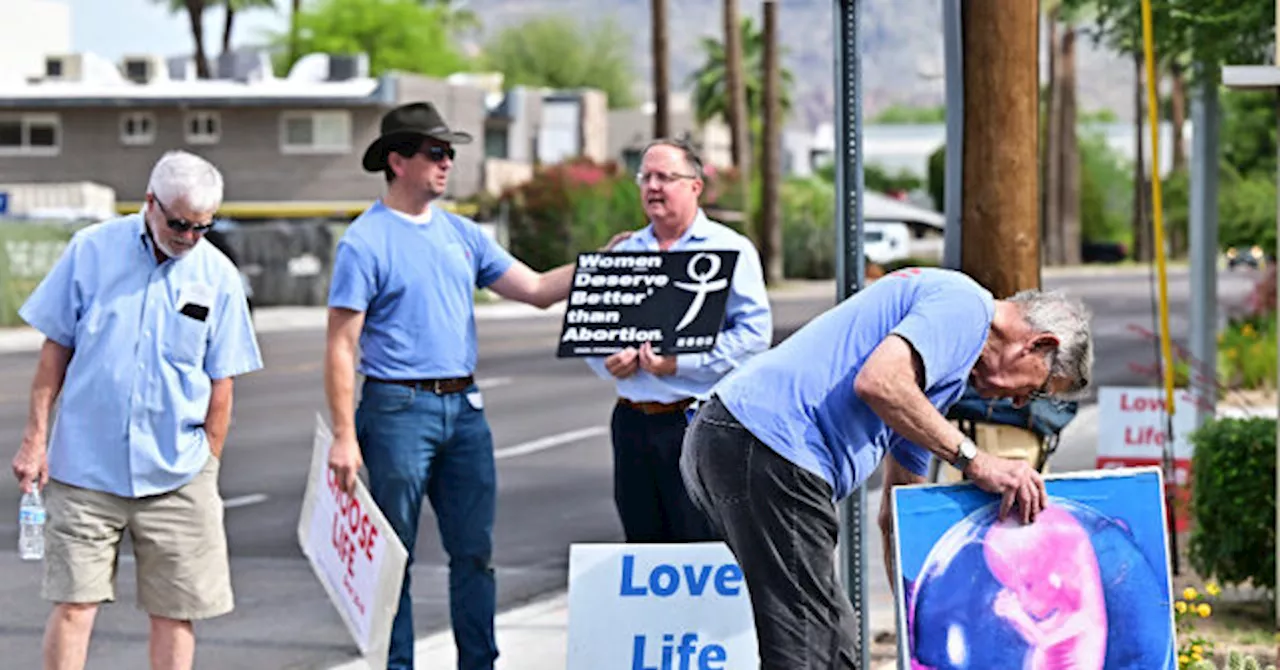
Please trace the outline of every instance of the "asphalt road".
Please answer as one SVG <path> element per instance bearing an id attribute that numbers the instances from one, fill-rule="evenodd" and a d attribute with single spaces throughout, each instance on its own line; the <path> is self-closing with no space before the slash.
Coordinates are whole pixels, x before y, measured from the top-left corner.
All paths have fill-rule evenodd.
<path id="1" fill-rule="evenodd" d="M 311 668 L 351 658 L 349 638 L 297 547 L 296 532 L 316 413 L 324 407 L 321 373 L 322 331 L 304 330 L 260 335 L 267 368 L 237 383 L 234 421 L 221 475 L 238 608 L 232 615 L 198 626 L 200 668 Z M 557 314 L 543 317 L 479 322 L 479 378 L 499 457 L 499 493 L 495 551 L 501 608 L 565 586 L 569 543 L 619 541 L 622 535 L 612 504 L 610 453 L 606 428 L 613 397 L 609 383 L 595 377 L 581 361 L 556 359 L 551 355 L 560 325 Z M 1153 383 L 1130 364 L 1149 368 L 1155 363 L 1156 345 L 1128 328 L 1132 325 L 1155 331 L 1153 289 L 1146 274 L 1051 276 L 1044 283 L 1080 296 L 1094 309 L 1098 385 Z M 40 632 L 48 606 L 38 599 L 39 568 L 16 561 L 16 510 L 0 524 L 0 570 L 9 578 L 0 582 L 0 666 L 39 667 Z M 127 559 L 120 569 L 119 603 L 102 611 L 92 644 L 90 668 L 144 667 L 146 620 L 133 608 L 133 567 Z M 414 570 L 416 626 L 420 635 L 448 626 L 446 563 L 429 508 L 425 508 Z M 4 461 L 20 441 L 35 353 L 0 355 L 0 440 Z M 832 304 L 834 295 L 812 293 L 774 301 L 777 340 Z M 1170 276 L 1171 330 L 1179 339 L 1187 326 L 1188 288 L 1185 271 L 1173 270 Z M 1251 287 L 1250 274 L 1223 272 L 1218 291 L 1223 304 L 1238 304 Z M 1090 445 L 1057 454 L 1056 470 L 1089 468 L 1093 457 Z M 17 507 L 18 491 L 10 477 L 0 478 L 0 499 Z M 869 552 L 878 567 L 878 548 Z"/>

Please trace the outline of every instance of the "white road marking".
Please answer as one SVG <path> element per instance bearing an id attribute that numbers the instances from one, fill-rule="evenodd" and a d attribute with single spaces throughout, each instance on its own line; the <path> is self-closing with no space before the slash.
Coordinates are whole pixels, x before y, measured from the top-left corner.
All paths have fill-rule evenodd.
<path id="1" fill-rule="evenodd" d="M 495 377 L 493 378 L 478 379 L 476 382 L 477 387 L 481 390 L 512 384 L 514 380 L 510 377 Z"/>
<path id="2" fill-rule="evenodd" d="M 607 434 L 610 430 L 606 426 L 596 426 L 562 433 L 541 438 L 520 444 L 496 450 L 494 459 L 498 460 L 531 454 L 593 437 Z"/>
<path id="3" fill-rule="evenodd" d="M 266 494 L 258 493 L 224 499 L 224 509 L 231 509 L 253 505 L 266 501 L 268 497 Z"/>

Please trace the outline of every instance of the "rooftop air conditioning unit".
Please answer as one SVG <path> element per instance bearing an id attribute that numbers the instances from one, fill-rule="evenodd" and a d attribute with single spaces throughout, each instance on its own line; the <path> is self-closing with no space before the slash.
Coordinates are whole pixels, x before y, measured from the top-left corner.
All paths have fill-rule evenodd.
<path id="1" fill-rule="evenodd" d="M 122 57 L 121 70 L 126 79 L 137 84 L 148 84 L 160 79 L 168 79 L 168 68 L 164 59 L 156 55 L 131 55 Z"/>

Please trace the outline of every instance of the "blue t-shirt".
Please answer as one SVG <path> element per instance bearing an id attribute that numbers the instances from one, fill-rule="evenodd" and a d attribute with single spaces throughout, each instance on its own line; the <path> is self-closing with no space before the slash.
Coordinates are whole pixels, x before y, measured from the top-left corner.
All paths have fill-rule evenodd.
<path id="1" fill-rule="evenodd" d="M 328 305 L 366 313 L 361 335 L 359 372 L 370 377 L 386 379 L 428 379 L 461 377 L 474 373 L 477 355 L 473 288 L 490 286 L 510 268 L 515 259 L 473 222 L 433 206 L 427 222 L 416 222 L 378 202 L 353 222 L 337 246 Z"/>
<path id="2" fill-rule="evenodd" d="M 876 469 L 886 450 L 915 474 L 926 475 L 931 453 L 894 433 L 854 392 L 854 381 L 868 355 L 890 334 L 900 335 L 914 347 L 923 361 L 926 381 L 924 390 L 931 403 L 943 413 L 962 396 L 971 370 L 986 341 L 996 305 L 990 293 L 964 274 L 948 270 L 911 268 L 887 275 L 804 326 L 777 347 L 755 357 L 713 390 L 728 409 L 760 440 L 789 461 L 824 478 L 832 487 L 836 501 L 847 496 Z M 914 375 L 908 367 L 901 374 Z"/>

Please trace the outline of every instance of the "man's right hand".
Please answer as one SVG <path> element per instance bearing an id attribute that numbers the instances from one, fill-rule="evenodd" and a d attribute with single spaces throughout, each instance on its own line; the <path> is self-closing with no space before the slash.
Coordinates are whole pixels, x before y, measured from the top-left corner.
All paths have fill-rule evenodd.
<path id="1" fill-rule="evenodd" d="M 966 474 L 980 489 L 1003 496 L 998 518 L 1003 522 L 1016 503 L 1024 523 L 1030 523 L 1048 504 L 1048 498 L 1043 479 L 1037 471 L 1024 461 L 1007 459 L 980 451 L 966 469 Z"/>
<path id="2" fill-rule="evenodd" d="M 47 457 L 46 441 L 29 438 L 24 438 L 22 444 L 12 462 L 12 469 L 23 493 L 31 492 L 33 484 L 37 482 L 42 490 L 48 482 Z"/>
<path id="3" fill-rule="evenodd" d="M 639 366 L 639 361 L 638 350 L 633 347 L 630 347 L 611 355 L 605 359 L 605 366 L 608 372 L 616 378 L 622 379 L 629 377 L 635 373 Z"/>
<path id="4" fill-rule="evenodd" d="M 343 492 L 350 494 L 354 492 L 359 470 L 362 465 L 362 459 L 357 441 L 352 435 L 342 437 L 335 437 L 329 451 L 328 467 L 334 472 L 336 482 Z"/>

